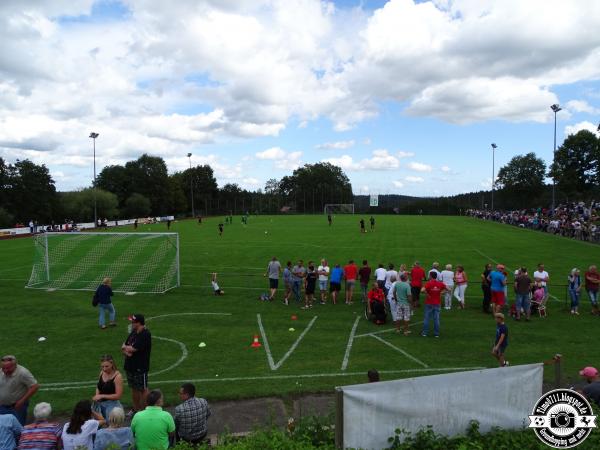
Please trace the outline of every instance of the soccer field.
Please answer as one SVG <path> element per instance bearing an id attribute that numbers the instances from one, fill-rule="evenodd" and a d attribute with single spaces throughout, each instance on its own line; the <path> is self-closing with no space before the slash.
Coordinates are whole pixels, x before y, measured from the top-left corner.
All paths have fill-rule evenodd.
<path id="1" fill-rule="evenodd" d="M 577 381 L 577 369 L 600 361 L 600 349 L 595 344 L 599 318 L 590 315 L 589 299 L 582 293 L 581 316 L 573 317 L 564 306 L 566 276 L 573 267 L 583 269 L 600 260 L 599 246 L 463 217 L 376 216 L 376 232 L 359 234 L 359 215 L 337 215 L 330 228 L 324 216 L 251 216 L 247 227 L 236 216 L 220 238 L 216 230 L 220 218 L 173 223 L 170 231 L 180 233 L 181 287 L 164 294 L 114 295 L 118 327 L 101 331 L 97 325 L 97 310 L 91 306 L 91 292 L 25 289 L 33 258 L 33 244 L 30 238 L 0 241 L 0 275 L 2 320 L 0 352 L 15 354 L 43 385 L 33 401 L 50 401 L 57 411 L 69 411 L 78 399 L 92 397 L 101 354 L 111 353 L 120 362 L 120 346 L 127 333 L 127 315 L 143 312 L 154 338 L 151 364 L 150 387 L 161 387 L 169 403 L 176 403 L 178 384 L 188 379 L 197 383 L 199 394 L 213 400 L 217 399 L 332 391 L 335 386 L 365 382 L 367 369 L 377 368 L 385 379 L 401 378 L 473 368 L 494 367 L 496 362 L 490 353 L 495 331 L 495 321 L 481 313 L 480 275 L 486 262 L 503 262 L 510 271 L 523 264 L 532 272 L 538 262 L 544 262 L 551 278 L 548 317 L 527 323 L 508 320 L 510 342 L 506 356 L 512 365 L 544 361 L 559 353 L 563 355 L 565 378 Z M 317 305 L 305 312 L 294 302 L 287 307 L 279 301 L 271 303 L 256 300 L 262 292 L 268 292 L 264 268 L 274 254 L 283 263 L 299 259 L 319 261 L 323 256 L 332 264 L 367 259 L 374 269 L 379 262 L 410 265 L 418 259 L 427 269 L 433 261 L 463 265 L 470 279 L 466 310 L 441 311 L 441 339 L 419 337 L 423 308 L 413 316 L 413 334 L 407 337 L 393 333 L 391 324 L 380 327 L 365 321 L 358 291 L 352 305 Z M 218 272 L 220 285 L 227 295 L 215 298 L 210 287 L 210 272 Z M 166 225 L 140 226 L 139 231 L 166 231 Z M 257 333 L 263 346 L 257 349 L 249 347 Z M 546 380 L 552 380 L 553 368 L 546 369 Z M 123 398 L 127 404 L 130 396 L 127 388 Z"/>

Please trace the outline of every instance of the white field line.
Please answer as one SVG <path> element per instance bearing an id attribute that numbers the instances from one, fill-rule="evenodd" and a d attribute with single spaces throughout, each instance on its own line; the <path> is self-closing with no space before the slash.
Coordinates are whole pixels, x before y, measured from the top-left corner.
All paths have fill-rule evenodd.
<path id="1" fill-rule="evenodd" d="M 179 359 L 174 363 L 168 367 L 155 372 L 150 373 L 149 376 L 155 376 L 164 373 L 173 369 L 179 365 L 187 358 L 189 354 L 186 346 L 181 342 L 173 339 L 157 336 L 153 336 L 154 339 L 156 339 L 174 343 L 179 346 L 181 351 L 181 355 Z M 94 381 L 85 381 L 81 382 L 69 382 L 49 383 L 45 383 L 44 386 L 57 388 L 61 387 L 70 386 L 76 387 L 78 386 L 89 385 L 89 383 L 94 383 Z"/>
<path id="2" fill-rule="evenodd" d="M 257 314 L 257 318 L 259 329 L 263 339 L 263 343 L 269 364 L 270 368 L 274 371 L 278 369 L 287 359 L 295 350 L 299 344 L 306 334 L 312 327 L 318 316 L 314 316 L 305 329 L 296 340 L 290 348 L 282 358 L 276 363 L 274 362 L 271 351 L 269 346 L 267 337 L 262 322 L 260 314 Z"/>
<path id="3" fill-rule="evenodd" d="M 478 253 L 482 256 L 488 259 L 496 264 L 500 264 L 499 262 L 485 254 L 478 249 L 474 249 L 472 250 Z M 508 267 L 507 268 L 508 270 Z"/>
<path id="4" fill-rule="evenodd" d="M 270 368 L 275 371 L 274 366 L 275 364 L 271 353 L 267 337 L 263 327 L 260 314 L 257 314 L 257 320 L 259 328 L 263 341 L 263 346 L 265 350 Z"/>
<path id="5" fill-rule="evenodd" d="M 155 316 L 150 317 L 145 320 L 148 321 L 155 319 L 167 317 L 178 316 L 204 315 L 213 315 L 230 316 L 233 314 L 231 313 L 226 313 L 206 312 L 189 312 L 185 313 L 178 313 L 166 314 Z"/>
<path id="6" fill-rule="evenodd" d="M 344 356 L 342 363 L 341 368 L 342 371 L 347 370 L 346 369 L 348 365 L 350 353 L 352 348 L 355 335 L 359 320 L 360 320 L 360 316 L 357 316 L 353 325 L 348 341 Z"/>
<path id="7" fill-rule="evenodd" d="M 429 366 L 417 358 L 411 355 L 407 352 L 376 335 L 371 335 L 374 339 L 378 340 L 386 345 L 399 352 L 408 358 L 417 363 L 425 368 L 429 368 Z"/>
<path id="8" fill-rule="evenodd" d="M 391 328 L 383 330 L 367 333 L 361 334 L 359 335 L 355 335 L 355 338 L 366 337 L 374 335 L 386 333 L 390 332 L 395 331 L 395 328 Z M 409 327 L 416 326 L 422 324 L 419 322 L 414 322 L 410 324 L 409 323 Z"/>
<path id="9" fill-rule="evenodd" d="M 182 342 L 172 339 L 158 336 L 154 336 L 155 339 L 161 340 L 174 343 L 179 346 L 181 351 L 181 355 L 179 359 L 174 363 L 168 367 L 164 369 L 149 374 L 149 376 L 155 376 L 164 373 L 173 369 L 180 365 L 188 356 L 188 351 L 186 346 Z"/>
<path id="10" fill-rule="evenodd" d="M 151 381 L 152 385 L 171 384 L 180 384 L 186 382 L 200 383 L 209 382 L 231 382 L 265 380 L 295 379 L 358 376 L 364 376 L 365 372 L 339 372 L 337 373 L 303 374 L 293 375 L 275 375 L 242 377 L 235 377 L 188 379 Z M 408 369 L 398 370 L 380 370 L 379 372 L 383 374 L 406 374 L 415 373 L 450 372 L 487 369 L 486 367 L 476 366 L 471 367 L 457 367 L 435 368 Z M 88 389 L 96 385 L 97 380 L 85 382 L 73 382 L 62 386 L 52 383 L 41 384 L 40 391 L 60 391 L 78 389 Z"/>

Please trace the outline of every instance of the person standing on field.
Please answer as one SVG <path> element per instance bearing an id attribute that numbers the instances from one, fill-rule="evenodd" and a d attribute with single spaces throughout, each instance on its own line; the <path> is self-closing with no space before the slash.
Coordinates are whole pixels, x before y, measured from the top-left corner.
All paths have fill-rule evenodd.
<path id="1" fill-rule="evenodd" d="M 598 299 L 598 295 L 600 287 L 600 274 L 597 269 L 597 265 L 591 265 L 585 273 L 584 275 L 585 281 L 585 287 L 591 303 L 592 307 L 592 315 L 599 315 Z"/>
<path id="2" fill-rule="evenodd" d="M 492 350 L 493 356 L 498 360 L 500 367 L 504 367 L 509 365 L 508 361 L 505 360 L 505 355 L 506 349 L 508 345 L 508 328 L 504 321 L 504 315 L 501 313 L 496 313 L 495 317 L 497 325 L 496 331 L 495 344 Z"/>
<path id="3" fill-rule="evenodd" d="M 468 285 L 468 277 L 462 265 L 457 265 L 456 271 L 454 275 L 454 279 L 456 286 L 454 292 L 454 297 L 456 297 L 459 303 L 459 307 L 464 310 L 465 306 L 465 297 L 466 289 Z"/>
<path id="4" fill-rule="evenodd" d="M 496 270 L 492 271 L 488 277 L 488 281 L 490 282 L 491 297 L 491 301 L 494 306 L 494 313 L 501 313 L 506 301 L 505 296 L 506 277 L 504 274 L 505 267 L 501 264 L 497 264 Z"/>
<path id="5" fill-rule="evenodd" d="M 129 415 L 132 416 L 137 412 L 144 409 L 146 398 L 148 391 L 148 374 L 150 366 L 150 360 L 152 341 L 150 332 L 145 326 L 145 317 L 141 314 L 135 314 L 131 316 L 131 326 L 132 330 L 121 348 L 125 358 L 125 362 L 124 367 L 126 372 L 128 385 L 131 388 L 133 408 Z"/>
<path id="6" fill-rule="evenodd" d="M 268 276 L 269 280 L 270 295 L 269 300 L 272 301 L 275 297 L 278 286 L 279 278 L 281 271 L 281 264 L 274 255 L 272 259 L 268 264 L 267 269 L 265 276 Z"/>
<path id="7" fill-rule="evenodd" d="M 454 286 L 454 273 L 452 270 L 452 265 L 448 263 L 445 267 L 445 270 L 442 271 L 440 275 L 440 281 L 444 283 L 446 287 L 446 291 L 444 293 L 444 310 L 450 310 L 452 305 L 452 294 Z"/>
<path id="8" fill-rule="evenodd" d="M 545 269 L 544 264 L 540 263 L 537 270 L 533 273 L 534 281 L 538 283 L 543 287 L 544 291 L 544 301 L 547 301 L 549 296 L 548 286 L 549 278 L 549 274 Z"/>
<path id="9" fill-rule="evenodd" d="M 358 273 L 358 269 L 356 265 L 353 260 L 349 260 L 349 262 L 344 268 L 344 277 L 346 281 L 346 287 L 345 292 L 346 300 L 346 304 L 350 305 L 354 302 L 352 302 L 353 293 Z"/>
<path id="10" fill-rule="evenodd" d="M 437 273 L 432 271 L 430 274 L 430 279 L 424 286 L 421 291 L 427 294 L 426 295 L 423 328 L 420 336 L 427 337 L 429 330 L 429 323 L 432 319 L 434 323 L 434 337 L 439 338 L 440 330 L 440 318 L 441 296 L 446 289 L 445 284 L 437 280 Z"/>
<path id="11" fill-rule="evenodd" d="M 481 286 L 483 294 L 483 300 L 482 307 L 485 314 L 490 314 L 491 294 L 491 288 L 489 278 L 488 278 L 492 270 L 492 265 L 488 263 L 485 265 L 484 270 L 481 275 Z"/>
<path id="12" fill-rule="evenodd" d="M 411 290 L 412 296 L 413 308 L 417 308 L 420 307 L 419 300 L 420 302 L 420 295 L 423 284 L 423 280 L 425 279 L 425 272 L 418 261 L 415 262 L 411 271 Z"/>
<path id="13" fill-rule="evenodd" d="M 324 305 L 327 299 L 327 286 L 329 277 L 330 269 L 326 260 L 322 259 L 320 264 L 317 269 L 319 286 L 320 292 L 320 303 Z"/>
<path id="14" fill-rule="evenodd" d="M 6 355 L 1 358 L 0 387 L 0 415 L 7 414 L 11 414 L 16 417 L 21 425 L 25 425 L 27 420 L 27 412 L 30 398 L 38 391 L 39 387 L 38 383 L 29 370 L 17 363 L 17 358 L 13 355 Z"/>
<path id="15" fill-rule="evenodd" d="M 363 218 L 361 218 L 359 224 L 360 222 L 360 232 L 362 233 L 366 233 L 365 224 L 365 222 Z"/>
<path id="16" fill-rule="evenodd" d="M 288 261 L 283 271 L 283 278 L 285 286 L 285 291 L 283 303 L 286 305 L 289 305 L 289 298 L 292 292 L 292 265 L 291 261 Z"/>
<path id="17" fill-rule="evenodd" d="M 527 272 L 527 267 L 521 267 L 517 276 L 514 284 L 516 296 L 516 320 L 520 320 L 522 314 L 526 314 L 526 321 L 530 321 L 530 299 L 529 297 L 531 290 L 532 281 Z"/>
<path id="18" fill-rule="evenodd" d="M 371 232 L 374 232 L 375 230 L 375 219 L 372 215 L 369 220 L 370 222 L 370 228 Z"/>
<path id="19" fill-rule="evenodd" d="M 362 302 L 365 304 L 368 300 L 367 296 L 370 278 L 371 273 L 371 269 L 368 265 L 367 259 L 362 261 L 362 266 L 359 270 L 359 280 L 361 288 L 362 298 Z"/>
<path id="20" fill-rule="evenodd" d="M 380 289 L 383 289 L 385 285 L 386 276 L 387 272 L 382 263 L 378 263 L 378 267 L 375 271 L 375 275 L 376 281 Z"/>
<path id="21" fill-rule="evenodd" d="M 99 318 L 99 327 L 102 329 L 106 329 L 105 318 L 105 314 L 109 312 L 109 323 L 111 327 L 115 327 L 116 323 L 115 319 L 116 313 L 114 306 L 111 299 L 113 295 L 111 278 L 105 277 L 101 285 L 98 286 L 95 294 L 98 300 Z"/>
<path id="22" fill-rule="evenodd" d="M 400 281 L 396 282 L 394 285 L 393 293 L 396 304 L 396 315 L 393 314 L 396 327 L 396 332 L 400 333 L 400 323 L 402 320 L 404 331 L 404 335 L 407 336 L 412 332 L 409 329 L 409 325 L 411 313 L 411 309 L 410 305 L 412 299 L 411 288 L 409 284 L 407 275 L 404 273 L 400 275 Z"/>
<path id="23" fill-rule="evenodd" d="M 398 278 L 398 273 L 394 268 L 394 264 L 389 262 L 388 266 L 388 270 L 386 272 L 386 276 L 384 285 L 384 289 L 383 289 L 386 296 L 387 297 L 392 287 L 393 282 L 391 281 L 392 279 L 397 280 Z"/>
<path id="24" fill-rule="evenodd" d="M 306 277 L 306 269 L 303 265 L 303 261 L 298 259 L 298 263 L 292 268 L 292 290 L 294 294 L 296 302 L 300 302 L 301 298 L 301 287 L 305 277 Z"/>
<path id="25" fill-rule="evenodd" d="M 332 303 L 335 305 L 337 302 L 337 298 L 341 289 L 341 283 L 344 273 L 343 269 L 341 268 L 339 264 L 335 264 L 334 268 L 331 270 L 330 281 L 330 291 L 332 298 Z"/>

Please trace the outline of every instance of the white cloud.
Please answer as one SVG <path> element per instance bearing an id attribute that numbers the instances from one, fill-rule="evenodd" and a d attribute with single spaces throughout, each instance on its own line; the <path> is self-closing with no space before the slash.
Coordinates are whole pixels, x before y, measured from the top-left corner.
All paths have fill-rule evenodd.
<path id="1" fill-rule="evenodd" d="M 261 152 L 257 152 L 255 155 L 258 159 L 267 160 L 277 160 L 282 159 L 286 157 L 286 152 L 282 149 L 278 147 L 273 147 L 268 149 Z"/>
<path id="2" fill-rule="evenodd" d="M 399 158 L 407 158 L 414 157 L 416 153 L 403 151 L 398 151 L 395 155 Z"/>
<path id="3" fill-rule="evenodd" d="M 369 146 L 367 145 L 371 145 L 372 142 L 370 138 L 366 138 L 363 140 L 363 144 Z"/>
<path id="4" fill-rule="evenodd" d="M 294 170 L 302 165 L 301 157 L 303 152 L 297 151 L 293 152 L 290 152 L 285 155 L 285 157 L 280 159 L 275 162 L 275 167 L 285 170 Z"/>
<path id="5" fill-rule="evenodd" d="M 600 108 L 596 108 L 589 104 L 585 101 L 581 100 L 572 100 L 566 103 L 566 109 L 579 113 L 600 114 Z"/>
<path id="6" fill-rule="evenodd" d="M 357 162 L 349 155 L 345 155 L 335 158 L 329 158 L 322 160 L 324 161 L 340 167 L 345 170 L 350 171 L 358 171 L 371 170 L 375 171 L 388 170 L 393 170 L 399 168 L 399 162 L 397 158 L 389 153 L 386 149 L 373 150 L 371 158 L 367 158 Z"/>
<path id="7" fill-rule="evenodd" d="M 411 162 L 407 164 L 407 167 L 412 170 L 419 172 L 431 172 L 433 168 L 429 165 L 423 163 L 415 162 Z"/>
<path id="8" fill-rule="evenodd" d="M 416 176 L 407 176 L 403 179 L 407 182 L 412 183 L 421 183 L 425 181 L 424 178 Z"/>
<path id="9" fill-rule="evenodd" d="M 441 169 L 443 172 L 450 172 L 451 170 L 451 168 L 447 166 L 442 166 Z"/>
<path id="10" fill-rule="evenodd" d="M 492 186 L 492 178 L 490 177 L 491 178 L 486 178 L 480 182 L 480 187 L 486 190 L 491 190 Z"/>
<path id="11" fill-rule="evenodd" d="M 349 140 L 347 141 L 328 142 L 326 143 L 320 144 L 315 146 L 316 149 L 346 149 L 350 148 L 354 146 L 355 142 L 354 140 Z"/>
<path id="12" fill-rule="evenodd" d="M 595 134 L 600 137 L 600 133 L 598 130 L 598 125 L 592 123 L 588 121 L 585 121 L 570 125 L 565 126 L 564 133 L 566 136 L 574 134 L 582 130 L 587 130 Z"/>
<path id="13" fill-rule="evenodd" d="M 396 180 L 392 182 L 393 184 L 396 188 L 400 188 L 404 187 L 404 183 L 401 181 Z"/>

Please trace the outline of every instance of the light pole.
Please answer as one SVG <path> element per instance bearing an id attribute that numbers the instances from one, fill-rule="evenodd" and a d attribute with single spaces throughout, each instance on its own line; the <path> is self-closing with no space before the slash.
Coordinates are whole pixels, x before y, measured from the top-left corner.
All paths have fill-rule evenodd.
<path id="1" fill-rule="evenodd" d="M 498 146 L 494 143 L 491 144 L 493 157 L 492 160 L 492 185 L 491 206 L 491 210 L 493 213 L 494 209 L 494 201 L 495 181 L 495 150 Z"/>
<path id="2" fill-rule="evenodd" d="M 557 113 L 563 109 L 558 104 L 554 104 L 550 106 L 554 114 L 554 140 L 553 161 L 553 165 L 555 164 L 556 148 L 556 141 L 557 119 Z M 552 197 L 552 215 L 554 215 L 555 205 L 555 177 L 553 174 Z"/>
<path id="3" fill-rule="evenodd" d="M 97 225 L 97 206 L 96 185 L 96 162 L 95 158 L 96 154 L 95 149 L 95 141 L 97 137 L 98 139 L 99 134 L 95 132 L 91 132 L 89 136 L 93 141 L 93 166 L 94 180 L 93 185 L 94 207 L 94 227 L 98 226 Z"/>
<path id="4" fill-rule="evenodd" d="M 194 202 L 193 185 L 193 179 L 192 166 L 191 159 L 192 153 L 188 153 L 187 155 L 189 159 L 190 171 L 190 186 L 191 200 L 192 214 L 192 218 L 196 217 L 195 216 Z"/>

